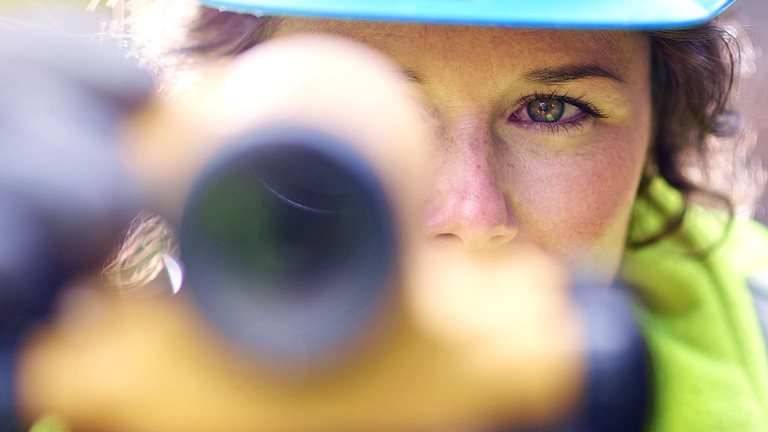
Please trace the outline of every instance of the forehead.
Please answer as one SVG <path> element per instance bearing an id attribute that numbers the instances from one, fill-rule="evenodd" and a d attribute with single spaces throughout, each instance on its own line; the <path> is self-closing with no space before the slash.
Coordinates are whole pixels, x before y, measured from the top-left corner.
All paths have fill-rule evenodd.
<path id="1" fill-rule="evenodd" d="M 357 40 L 383 51 L 402 62 L 418 64 L 433 59 L 470 64 L 490 61 L 506 66 L 547 66 L 565 63 L 597 63 L 616 71 L 631 71 L 638 61 L 645 61 L 649 51 L 645 34 L 637 32 L 602 31 L 576 31 L 467 26 L 450 26 L 436 25 L 290 18 L 283 20 L 277 34 L 304 33 L 327 33 Z"/>

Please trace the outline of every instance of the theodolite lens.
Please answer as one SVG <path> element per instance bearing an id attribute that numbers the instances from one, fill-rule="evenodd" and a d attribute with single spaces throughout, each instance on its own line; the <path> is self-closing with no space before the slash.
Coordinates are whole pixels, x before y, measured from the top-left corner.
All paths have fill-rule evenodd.
<path id="1" fill-rule="evenodd" d="M 186 268 L 186 282 L 212 320 L 239 345 L 256 355 L 283 365 L 294 363 L 304 366 L 339 349 L 367 326 L 386 295 L 394 264 L 395 240 L 393 219 L 383 188 L 368 163 L 348 146 L 325 134 L 303 129 L 282 128 L 256 131 L 225 150 L 202 173 L 189 196 L 184 212 L 181 229 L 182 260 Z"/>

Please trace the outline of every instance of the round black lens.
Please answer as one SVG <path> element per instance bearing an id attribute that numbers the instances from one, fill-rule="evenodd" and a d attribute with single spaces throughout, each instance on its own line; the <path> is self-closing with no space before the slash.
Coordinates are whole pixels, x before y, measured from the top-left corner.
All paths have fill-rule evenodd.
<path id="1" fill-rule="evenodd" d="M 182 259 L 187 269 L 186 281 L 212 319 L 240 344 L 259 354 L 279 360 L 303 363 L 313 355 L 323 354 L 354 338 L 354 333 L 365 327 L 384 296 L 392 269 L 395 246 L 392 216 L 380 183 L 365 161 L 348 147 L 329 136 L 306 130 L 276 129 L 253 133 L 221 155 L 201 176 L 188 200 L 183 217 L 181 236 Z"/>

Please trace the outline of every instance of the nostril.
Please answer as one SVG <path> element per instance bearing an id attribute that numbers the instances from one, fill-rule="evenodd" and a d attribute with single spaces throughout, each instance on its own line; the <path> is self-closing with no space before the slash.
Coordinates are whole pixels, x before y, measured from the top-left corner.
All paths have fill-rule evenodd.
<path id="1" fill-rule="evenodd" d="M 449 243 L 463 243 L 462 239 L 457 235 L 452 233 L 442 233 L 435 236 L 433 237 L 437 240 L 441 242 Z"/>
<path id="2" fill-rule="evenodd" d="M 465 247 L 472 250 L 487 249 L 494 249 L 502 246 L 510 242 L 515 237 L 513 232 L 506 232 L 489 235 L 484 235 L 480 232 L 473 235 L 467 234 L 463 236 L 460 234 L 448 232 L 446 233 L 441 233 L 432 237 L 436 241 L 444 245 L 448 245 L 453 244 Z"/>

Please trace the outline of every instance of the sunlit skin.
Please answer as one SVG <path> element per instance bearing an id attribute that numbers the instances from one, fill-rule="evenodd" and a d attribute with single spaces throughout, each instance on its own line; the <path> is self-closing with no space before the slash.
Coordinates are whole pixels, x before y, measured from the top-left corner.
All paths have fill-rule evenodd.
<path id="1" fill-rule="evenodd" d="M 607 281 L 615 277 L 621 259 L 630 212 L 648 150 L 651 133 L 651 119 L 649 47 L 643 34 L 626 32 L 576 32 L 292 19 L 284 20 L 277 36 L 307 31 L 329 33 L 361 41 L 385 53 L 403 68 L 403 77 L 419 88 L 428 102 L 423 115 L 434 132 L 433 142 L 429 143 L 433 172 L 424 174 L 425 195 L 429 197 L 424 226 L 425 237 L 434 244 L 452 243 L 471 250 L 489 250 L 531 242 L 569 265 L 577 272 L 590 272 L 591 277 Z"/>

